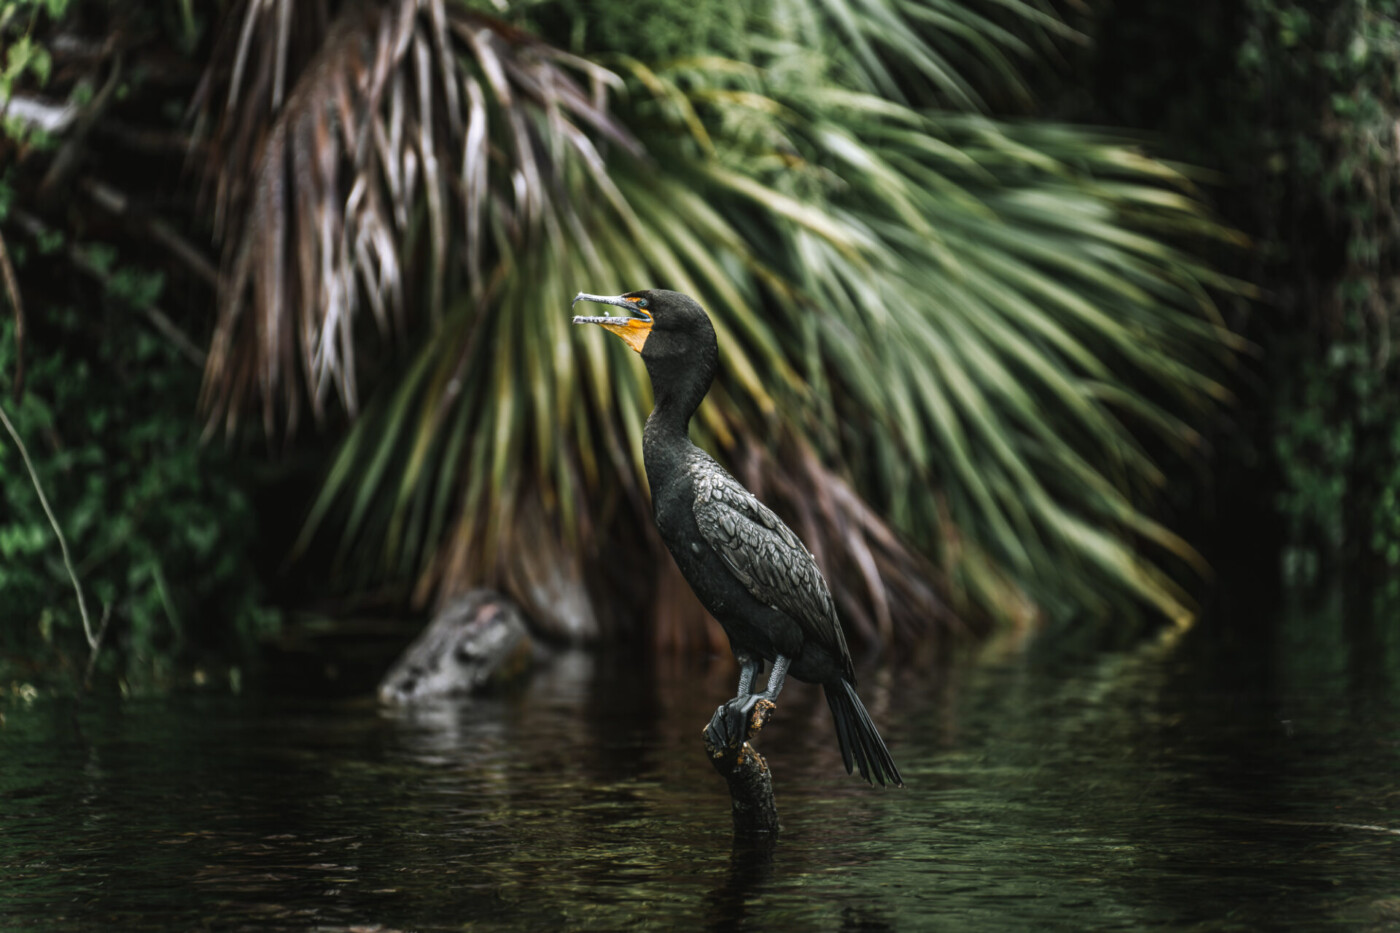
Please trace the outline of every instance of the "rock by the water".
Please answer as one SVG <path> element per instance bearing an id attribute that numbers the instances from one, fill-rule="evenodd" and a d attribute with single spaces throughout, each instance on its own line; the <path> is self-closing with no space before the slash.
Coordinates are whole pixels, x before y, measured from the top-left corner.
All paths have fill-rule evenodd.
<path id="1" fill-rule="evenodd" d="M 439 611 L 420 636 L 404 652 L 379 683 L 378 697 L 384 704 L 405 704 L 474 692 L 521 673 L 529 665 L 533 648 L 521 611 L 508 599 L 492 591 L 476 590 L 454 600 Z"/>

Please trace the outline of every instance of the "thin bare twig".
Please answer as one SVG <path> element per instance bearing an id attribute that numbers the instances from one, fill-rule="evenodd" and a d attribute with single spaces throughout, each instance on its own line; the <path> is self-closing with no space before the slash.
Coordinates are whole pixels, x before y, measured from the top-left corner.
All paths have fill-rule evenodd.
<path id="1" fill-rule="evenodd" d="M 25 344 L 26 322 L 17 278 L 6 247 L 4 237 L 0 233 L 0 278 L 2 278 L 12 306 L 15 319 L 15 334 L 16 364 L 12 396 L 17 404 L 22 396 L 25 379 Z"/>
<path id="2" fill-rule="evenodd" d="M 84 689 L 90 689 L 92 679 L 95 669 L 100 647 L 103 641 L 109 625 L 111 616 L 111 604 L 104 604 L 103 613 L 95 640 L 92 644 L 89 659 L 84 678 Z"/>
<path id="3" fill-rule="evenodd" d="M 122 55 L 118 52 L 113 56 L 111 71 L 106 81 L 87 104 L 82 108 L 39 186 L 39 192 L 42 199 L 65 189 L 68 179 L 81 163 L 82 155 L 85 151 L 85 141 L 98 119 L 115 98 L 122 83 L 123 65 Z"/>
<path id="4" fill-rule="evenodd" d="M 67 542 L 46 497 L 25 445 L 4 410 L 0 405 L 0 418 L 19 450 L 39 498 L 40 502 L 59 541 L 65 566 L 75 591 L 82 619 L 85 635 L 92 653 L 94 657 L 100 645 L 100 635 L 94 633 L 86 606 L 82 589 L 73 567 Z"/>
<path id="5" fill-rule="evenodd" d="M 218 287 L 218 271 L 214 264 L 194 245 L 161 219 L 133 209 L 126 194 L 101 180 L 91 177 L 84 177 L 80 182 L 80 186 L 98 205 L 112 213 L 145 228 L 150 236 L 164 245 L 194 273 L 211 286 Z"/>

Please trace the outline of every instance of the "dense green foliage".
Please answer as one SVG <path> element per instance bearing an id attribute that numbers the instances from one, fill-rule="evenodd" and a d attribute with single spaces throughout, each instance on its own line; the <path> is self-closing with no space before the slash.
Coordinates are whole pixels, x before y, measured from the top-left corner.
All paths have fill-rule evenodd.
<path id="1" fill-rule="evenodd" d="M 1030 73 L 1074 33 L 1041 4 L 1018 0 L 845 0 L 595 6 L 554 0 L 509 5 L 418 0 L 320 4 L 231 2 L 207 22 L 176 1 L 107 19 L 120 5 L 69 3 L 70 28 L 117 35 L 121 58 L 25 65 L 25 93 L 80 106 L 61 159 L 23 141 L 24 207 L 70 237 L 75 218 L 30 195 L 51 164 L 121 182 L 140 211 L 160 211 L 181 245 L 132 212 L 119 220 L 147 239 L 141 262 L 181 276 L 174 318 L 211 346 L 201 392 L 212 421 L 236 440 L 251 409 L 269 438 L 294 440 L 305 408 L 323 425 L 354 421 L 300 543 L 348 592 L 373 587 L 419 603 L 466 585 L 498 584 L 567 634 L 632 632 L 664 618 L 665 580 L 615 574 L 616 556 L 668 566 L 648 526 L 638 439 L 650 392 L 635 359 L 567 326 L 569 296 L 661 284 L 696 294 L 715 315 L 725 366 L 696 435 L 794 522 L 825 565 L 858 641 L 916 640 L 966 619 L 1123 618 L 1146 606 L 1180 618 L 1191 601 L 1167 567 L 1195 563 L 1194 551 L 1156 518 L 1156 497 L 1172 464 L 1192 459 L 1233 345 L 1209 294 L 1231 286 L 1176 242 L 1221 236 L 1179 173 L 1111 134 L 1051 123 L 1007 122 L 993 113 L 1034 111 Z M 172 444 L 152 481 L 197 511 L 212 498 L 230 510 L 217 541 L 193 514 L 168 527 L 177 556 L 242 553 L 248 518 L 217 462 L 175 418 L 190 398 L 183 381 L 166 406 L 124 405 L 144 433 Z M 233 566 L 177 599 L 171 555 L 115 523 L 131 550 L 122 590 L 93 581 L 99 601 L 117 601 L 140 645 L 176 646 L 194 609 L 241 571 Z M 117 472 L 88 502 L 46 464 L 81 558 L 97 546 L 90 514 L 153 515 Z M 179 115 L 204 157 L 177 197 L 166 192 L 161 163 L 119 148 L 178 126 Z M 57 338 L 47 307 L 84 306 L 62 293 L 35 318 L 29 355 L 101 372 L 108 364 Z M 27 3 L 9 31 L 43 40 L 41 7 Z M 229 606 L 229 631 L 250 631 L 254 616 Z M 36 368 L 32 404 L 58 404 Z M 192 68 L 156 70 L 135 65 L 187 56 Z M 94 138 L 119 143 L 99 161 L 83 154 Z M 188 258 L 223 247 L 222 269 Z M 121 434 L 87 439 L 96 447 L 135 443 Z M 105 297 L 140 307 L 152 294 Z M 164 469 L 209 483 L 181 486 Z"/>
<path id="2" fill-rule="evenodd" d="M 1297 292 L 1285 297 L 1288 319 L 1274 348 L 1278 384 L 1276 452 L 1285 479 L 1279 504 L 1290 524 L 1293 549 L 1286 567 L 1298 578 L 1312 578 L 1322 561 L 1370 565 L 1400 587 L 1394 572 L 1400 568 L 1400 364 L 1392 344 L 1400 319 L 1400 146 L 1394 129 L 1400 117 L 1400 2 L 1348 0 L 1317 11 L 1312 4 L 1254 0 L 1246 5 L 1252 27 L 1240 51 L 1241 71 L 1256 104 L 1276 120 L 1264 164 L 1273 169 L 1265 196 L 1292 208 L 1269 233 L 1267 260 L 1305 270 L 1313 281 L 1291 276 Z M 1292 225 L 1311 219 L 1308 229 Z"/>
<path id="3" fill-rule="evenodd" d="M 67 674 L 81 682 L 92 658 L 75 593 L 54 532 L 34 485 L 36 477 L 67 540 L 95 636 L 104 617 L 110 619 L 97 654 L 96 674 L 118 679 L 124 690 L 169 686 L 179 663 L 242 664 L 255 636 L 275 623 L 276 615 L 258 604 L 262 590 L 252 558 L 257 525 L 248 492 L 248 478 L 228 451 L 202 445 L 196 405 L 200 371 L 141 312 L 166 297 L 164 273 L 119 252 L 120 235 L 110 229 L 82 243 L 34 218 L 31 194 L 60 141 L 13 117 L 0 136 L 0 230 L 16 272 L 24 314 L 16 313 L 7 288 L 0 288 L 0 402 L 35 464 L 32 478 L 8 431 L 0 437 L 0 677 Z M 33 95 L 47 89 L 54 58 L 42 40 L 69 2 L 0 3 L 0 32 L 6 43 L 0 102 L 18 87 Z M 65 84 L 75 106 L 91 100 L 90 83 Z M 180 319 L 198 320 L 184 308 Z"/>
<path id="4" fill-rule="evenodd" d="M 1396 61 L 1400 59 L 1400 5 L 1386 0 L 1236 0 L 1208 5 L 1148 0 L 1105 5 L 1094 50 L 1096 119 L 1152 129 L 1170 154 L 1212 169 L 1210 195 L 1230 221 L 1249 236 L 1252 249 L 1222 259 L 1262 289 L 1258 304 L 1234 309 L 1232 322 L 1260 349 L 1235 385 L 1242 405 L 1216 430 L 1218 501 L 1216 523 L 1202 522 L 1226 565 L 1272 591 L 1281 570 L 1292 583 L 1326 582 L 1345 572 L 1352 583 L 1396 588 L 1400 544 L 1395 497 L 1400 493 L 1400 376 L 1392 346 L 1397 323 L 1400 147 L 1394 132 L 1400 106 Z M 1156 55 L 1162 47 L 1191 49 L 1189 56 Z"/>
<path id="5" fill-rule="evenodd" d="M 1038 106 L 1039 77 L 1077 38 L 1047 4 L 1006 0 L 782 0 L 774 3 L 384 0 L 368 4 L 228 3 L 209 11 L 171 0 L 122 21 L 126 104 L 95 118 L 95 138 L 120 149 L 138 129 L 187 132 L 207 158 L 173 199 L 134 157 L 108 159 L 135 203 L 169 221 L 202 252 L 224 251 L 222 273 L 176 289 L 175 317 L 212 350 L 202 391 L 209 414 L 235 440 L 259 408 L 268 437 L 299 443 L 306 410 L 332 434 L 350 423 L 300 544 L 345 592 L 380 587 L 401 605 L 481 582 L 504 586 L 538 613 L 597 617 L 566 631 L 633 630 L 665 615 L 613 561 L 664 562 L 648 534 L 638 438 L 649 390 L 634 357 L 566 326 L 571 293 L 667 284 L 696 294 L 716 316 L 726 367 L 696 426 L 697 438 L 773 501 L 819 552 L 860 639 L 920 634 L 929 618 L 1120 618 L 1145 604 L 1180 616 L 1195 554 L 1159 509 L 1162 488 L 1177 494 L 1225 388 L 1237 324 L 1264 350 L 1235 389 L 1245 404 L 1215 439 L 1231 500 L 1259 497 L 1290 533 L 1286 568 L 1303 580 L 1340 561 L 1388 574 L 1400 563 L 1400 388 L 1391 340 L 1397 299 L 1397 4 L 1378 0 L 1101 3 L 1095 12 L 1099 79 Z M 121 4 L 7 0 L 3 88 L 86 105 L 110 65 L 68 65 L 43 45 L 51 13 L 90 31 Z M 66 249 L 72 216 L 31 199 L 33 184 L 64 143 L 10 122 L 23 159 L 0 196 L 38 213 L 66 239 L 44 241 L 0 219 L 16 252 Z M 70 341 L 50 309 L 85 305 L 40 286 L 31 315 L 32 395 L 56 406 L 48 355 L 100 371 L 94 342 Z M 1049 112 L 1162 131 L 1154 147 L 1219 170 L 1209 195 L 1254 244 L 1247 254 L 1202 209 L 1195 173 L 1149 158 L 1133 139 L 1034 118 Z M 102 592 L 177 640 L 147 553 L 143 597 Z M 1244 290 L 1197 258 L 1222 243 L 1221 262 L 1266 292 L 1263 312 L 1211 299 Z M 232 493 L 220 466 L 189 501 Z M 244 511 L 229 522 L 231 554 L 246 540 Z M 37 542 L 31 511 L 7 547 Z M 179 55 L 186 71 L 129 66 Z M 103 298 L 138 306 L 150 293 Z"/>
<path id="6" fill-rule="evenodd" d="M 236 662 L 248 647 L 230 639 L 254 635 L 275 618 L 257 606 L 259 588 L 249 559 L 256 525 L 244 484 L 226 452 L 201 446 L 192 404 L 199 376 L 160 336 L 133 319 L 132 303 L 149 302 L 160 290 L 159 277 L 130 272 L 113 258 L 113 286 L 106 298 L 86 304 L 47 305 L 31 324 L 26 391 L 17 407 L 7 395 L 3 403 L 36 464 L 39 479 L 68 541 L 94 623 L 106 608 L 113 616 L 99 669 L 114 672 L 133 688 L 170 683 L 173 660 L 193 661 L 208 653 Z M 0 653 L 13 662 L 58 656 L 80 672 L 88 661 L 78 608 L 54 535 L 18 451 L 6 434 L 0 446 Z M 0 372 L 14 372 L 13 321 L 0 319 Z"/>

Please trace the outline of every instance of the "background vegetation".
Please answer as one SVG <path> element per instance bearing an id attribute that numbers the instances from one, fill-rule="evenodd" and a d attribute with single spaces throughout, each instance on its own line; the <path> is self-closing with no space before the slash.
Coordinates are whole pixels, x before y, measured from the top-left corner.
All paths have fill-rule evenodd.
<path id="1" fill-rule="evenodd" d="M 1209 553 L 1222 566 L 1246 552 L 1270 575 L 1288 529 L 1287 569 L 1297 578 L 1400 560 L 1393 504 L 1400 439 L 1390 349 L 1395 10 L 1383 2 L 1072 5 L 982 0 L 469 4 L 440 1 L 162 3 L 0 2 L 5 133 L 0 145 L 0 231 L 16 272 L 1 356 L 13 419 L 32 449 L 93 601 L 113 610 L 111 671 L 148 679 L 179 655 L 225 657 L 277 623 L 259 602 L 338 597 L 338 606 L 401 612 L 483 583 L 511 591 L 544 630 L 569 639 L 631 635 L 690 650 L 723 644 L 676 578 L 649 525 L 639 447 L 650 387 L 629 353 L 567 327 L 569 296 L 662 284 L 696 294 L 716 316 L 725 368 L 695 434 L 794 524 L 823 563 L 858 642 L 913 644 L 946 632 L 1051 621 L 1085 627 L 1192 614 Z M 60 557 L 13 447 L 0 445 L 5 653 L 67 657 L 81 630 Z M 1235 331 L 1262 348 L 1237 375 Z M 1267 313 L 1250 312 L 1245 281 L 1265 284 Z M 1221 172 L 1210 177 L 1148 156 L 1152 150 Z M 1081 127 L 1088 123 L 1155 130 L 1154 139 Z M 1228 223 L 1203 206 L 1202 179 Z"/>
<path id="2" fill-rule="evenodd" d="M 1154 130 L 1164 153 L 1218 170 L 1213 189 L 1219 207 L 1254 243 L 1231 262 L 1238 274 L 1265 287 L 1265 301 L 1255 308 L 1238 307 L 1230 323 L 1258 347 L 1237 386 L 1243 400 L 1219 435 L 1218 482 L 1222 506 L 1213 551 L 1233 578 L 1250 577 L 1275 591 L 1280 569 L 1289 583 L 1325 586 L 1340 579 L 1354 592 L 1395 596 L 1397 437 L 1400 398 L 1390 340 L 1396 313 L 1396 62 L 1400 7 L 1390 2 L 1244 0 L 1191 10 L 1160 2 L 1109 8 L 1096 24 L 1098 54 L 1080 78 L 1095 90 L 1095 118 Z M 1184 65 L 1146 54 L 1164 45 L 1192 50 Z"/>

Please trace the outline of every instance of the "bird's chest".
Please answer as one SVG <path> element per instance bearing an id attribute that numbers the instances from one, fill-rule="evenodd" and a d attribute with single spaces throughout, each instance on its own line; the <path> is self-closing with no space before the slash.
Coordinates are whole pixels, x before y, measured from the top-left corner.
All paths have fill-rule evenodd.
<path id="1" fill-rule="evenodd" d="M 702 535 L 694 515 L 692 504 L 693 496 L 687 495 L 682 483 L 673 483 L 657 492 L 654 502 L 654 519 L 663 539 L 683 573 L 696 589 L 696 574 L 715 556 Z"/>
<path id="2" fill-rule="evenodd" d="M 701 534 L 693 509 L 694 492 L 687 476 L 679 476 L 676 481 L 653 488 L 655 521 L 662 537 L 682 574 L 708 611 L 722 621 L 738 608 L 739 594 L 734 578 L 721 558 Z"/>

